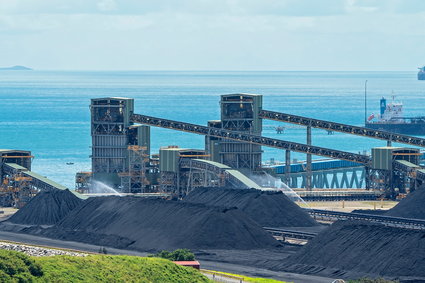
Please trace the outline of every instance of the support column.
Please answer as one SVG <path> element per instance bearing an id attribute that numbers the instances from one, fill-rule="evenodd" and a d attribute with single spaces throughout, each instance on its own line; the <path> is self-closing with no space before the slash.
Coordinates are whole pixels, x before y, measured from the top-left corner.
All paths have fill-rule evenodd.
<path id="1" fill-rule="evenodd" d="M 391 140 L 387 140 L 387 147 L 391 147 L 392 145 L 392 144 Z"/>
<path id="2" fill-rule="evenodd" d="M 290 186 L 290 175 L 291 169 L 290 150 L 286 150 L 285 153 L 285 183 L 289 188 Z"/>
<path id="3" fill-rule="evenodd" d="M 307 153 L 306 175 L 306 179 L 305 188 L 306 190 L 311 191 L 312 189 L 312 171 L 311 167 L 312 159 L 312 155 Z M 307 126 L 307 145 L 311 145 L 311 126 Z"/>
<path id="4" fill-rule="evenodd" d="M 365 171 L 364 177 L 365 175 L 365 189 L 367 190 L 371 188 L 371 178 L 370 180 L 371 175 L 370 172 L 369 167 L 365 166 L 364 173 Z"/>

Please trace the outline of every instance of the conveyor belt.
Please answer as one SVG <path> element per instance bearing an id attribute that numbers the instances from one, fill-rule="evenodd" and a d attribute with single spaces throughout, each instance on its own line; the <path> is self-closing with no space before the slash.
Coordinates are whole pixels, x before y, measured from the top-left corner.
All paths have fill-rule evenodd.
<path id="1" fill-rule="evenodd" d="M 404 160 L 394 160 L 393 163 L 393 170 L 396 170 L 404 172 L 408 174 L 410 174 L 421 168 L 420 166 Z"/>
<path id="2" fill-rule="evenodd" d="M 349 125 L 311 118 L 284 113 L 265 110 L 261 110 L 259 113 L 260 118 L 305 126 L 310 126 L 314 128 L 317 128 L 360 136 L 384 140 L 411 145 L 414 146 L 425 147 L 425 139 L 384 131 Z"/>
<path id="3" fill-rule="evenodd" d="M 394 161 L 393 162 L 393 170 L 403 172 L 412 178 L 422 182 L 422 183 L 425 182 L 425 169 L 424 169 L 420 166 L 409 162 L 404 160 L 396 160 Z"/>
<path id="4" fill-rule="evenodd" d="M 424 182 L 425 182 L 425 171 L 424 169 L 420 169 L 416 171 L 416 179 L 421 181 Z"/>
<path id="5" fill-rule="evenodd" d="M 3 169 L 6 174 L 12 175 L 20 173 L 23 176 L 31 178 L 31 184 L 38 189 L 42 191 L 61 190 L 66 190 L 66 187 L 47 178 L 38 174 L 28 170 L 28 169 L 17 164 L 11 163 L 3 163 Z M 70 190 L 73 194 L 82 199 L 87 198 L 73 190 Z"/>
<path id="6" fill-rule="evenodd" d="M 246 142 L 259 145 L 281 149 L 287 149 L 292 151 L 338 159 L 351 161 L 366 165 L 370 163 L 370 157 L 365 155 L 358 154 L 309 145 L 275 139 L 250 134 L 211 127 L 170 120 L 137 114 L 133 114 L 130 118 L 131 122 L 181 131 L 203 135 L 234 140 L 242 142 Z"/>
<path id="7" fill-rule="evenodd" d="M 389 226 L 407 228 L 425 230 L 425 220 L 396 217 L 387 216 L 367 214 L 355 213 L 347 213 L 343 212 L 333 211 L 314 209 L 306 209 L 307 212 L 313 217 L 318 220 L 326 220 L 332 222 L 338 220 L 360 220 L 383 224 Z"/>
<path id="8" fill-rule="evenodd" d="M 229 179 L 232 183 L 237 185 L 237 187 L 247 188 L 261 189 L 261 187 L 242 173 L 223 164 L 207 160 L 197 159 L 187 159 L 185 158 L 180 161 L 180 168 L 190 168 L 206 170 L 214 173 L 218 175 L 222 174 L 226 174 Z"/>
<path id="9" fill-rule="evenodd" d="M 268 227 L 264 227 L 262 228 L 269 232 L 274 236 L 282 237 L 283 239 L 282 240 L 284 241 L 289 238 L 290 239 L 294 239 L 307 241 L 313 239 L 316 235 L 317 237 L 317 233 L 305 232 L 303 232 L 291 230 L 279 228 Z"/>

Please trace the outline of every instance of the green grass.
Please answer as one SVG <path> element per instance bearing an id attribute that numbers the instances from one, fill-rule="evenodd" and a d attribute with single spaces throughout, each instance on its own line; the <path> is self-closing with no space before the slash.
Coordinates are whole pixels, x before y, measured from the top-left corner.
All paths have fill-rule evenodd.
<path id="1" fill-rule="evenodd" d="M 258 278 L 254 278 L 242 275 L 235 274 L 218 271 L 210 271 L 212 272 L 220 274 L 228 275 L 238 277 L 243 278 L 244 282 L 261 283 L 287 283 L 287 282 L 275 280 L 274 279 Z"/>
<path id="2" fill-rule="evenodd" d="M 400 281 L 395 281 L 387 280 L 380 278 L 376 279 L 362 278 L 361 279 L 353 280 L 349 280 L 348 283 L 397 283 Z"/>
<path id="3" fill-rule="evenodd" d="M 190 267 L 185 267 L 179 266 L 167 260 L 158 258 L 150 258 L 126 256 L 91 255 L 84 257 L 62 256 L 38 257 L 33 257 L 27 256 L 21 253 L 12 251 L 0 250 L 0 282 L 112 282 L 211 282 L 198 271 Z"/>
<path id="4" fill-rule="evenodd" d="M 53 282 L 57 283 L 74 282 L 173 282 L 212 282 L 197 270 L 190 267 L 184 267 L 177 265 L 166 259 L 151 257 L 119 256 L 111 255 L 89 255 L 85 257 L 67 256 L 31 257 L 19 252 L 3 250 L 0 250 L 0 283 L 5 282 Z M 265 283 L 272 283 L 283 282 L 272 279 L 254 278 L 241 275 L 227 273 L 214 271 L 214 272 L 243 278 L 244 282 Z"/>

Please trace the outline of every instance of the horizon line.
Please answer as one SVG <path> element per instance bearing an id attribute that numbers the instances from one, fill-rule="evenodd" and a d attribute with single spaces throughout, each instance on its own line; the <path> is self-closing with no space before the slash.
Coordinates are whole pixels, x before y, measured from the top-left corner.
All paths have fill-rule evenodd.
<path id="1" fill-rule="evenodd" d="M 83 71 L 92 72 L 112 72 L 116 71 L 125 72 L 387 72 L 385 73 L 394 72 L 416 72 L 416 70 L 271 70 L 263 69 L 241 70 L 236 69 L 232 70 L 218 69 L 214 70 L 198 69 L 157 69 L 159 70 L 153 69 L 47 69 L 39 69 L 28 67 L 31 70 L 1 70 L 3 67 L 0 70 L 3 71 L 65 71 L 74 71 L 85 72 Z"/>

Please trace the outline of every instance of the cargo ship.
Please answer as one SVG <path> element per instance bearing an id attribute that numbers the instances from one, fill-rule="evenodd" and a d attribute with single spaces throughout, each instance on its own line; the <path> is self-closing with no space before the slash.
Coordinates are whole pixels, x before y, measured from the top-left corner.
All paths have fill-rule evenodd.
<path id="1" fill-rule="evenodd" d="M 425 135 L 425 116 L 413 117 L 403 117 L 403 106 L 402 102 L 396 102 L 393 95 L 392 102 L 387 104 L 387 100 L 383 97 L 381 98 L 380 103 L 380 114 L 376 115 L 373 113 L 366 119 L 365 123 L 365 127 L 380 130 L 403 134 L 410 135 Z"/>
<path id="2" fill-rule="evenodd" d="M 421 68 L 419 68 L 418 76 L 418 80 L 425 80 L 425 66 Z"/>

